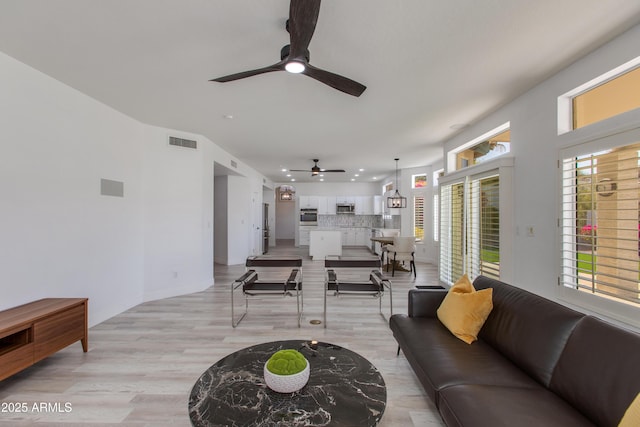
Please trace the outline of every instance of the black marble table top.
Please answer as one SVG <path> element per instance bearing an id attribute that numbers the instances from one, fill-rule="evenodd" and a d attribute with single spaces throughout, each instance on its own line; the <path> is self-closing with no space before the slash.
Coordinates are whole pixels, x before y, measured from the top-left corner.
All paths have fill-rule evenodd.
<path id="1" fill-rule="evenodd" d="M 192 389 L 189 400 L 189 414 L 193 426 L 375 426 L 382 417 L 386 404 L 386 386 L 380 373 L 368 360 L 354 352 L 336 345 L 320 342 L 314 346 L 308 341 L 292 340 L 264 343 L 243 349 L 222 358 L 201 375 Z M 297 392 L 289 394 L 280 394 L 269 389 L 265 384 L 263 377 L 264 364 L 272 354 L 281 349 L 297 349 L 306 357 L 310 365 L 310 377 L 307 385 Z"/>

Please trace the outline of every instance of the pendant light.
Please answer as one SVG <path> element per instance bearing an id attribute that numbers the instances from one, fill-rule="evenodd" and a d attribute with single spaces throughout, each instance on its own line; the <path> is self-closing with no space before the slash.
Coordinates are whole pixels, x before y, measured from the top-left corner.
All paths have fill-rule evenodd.
<path id="1" fill-rule="evenodd" d="M 387 197 L 387 208 L 406 208 L 407 204 L 407 200 L 406 197 L 402 197 L 399 192 L 398 187 L 399 189 L 398 170 L 398 162 L 399 158 L 395 158 L 396 164 L 396 177 L 395 184 L 396 190 L 392 197 Z"/>

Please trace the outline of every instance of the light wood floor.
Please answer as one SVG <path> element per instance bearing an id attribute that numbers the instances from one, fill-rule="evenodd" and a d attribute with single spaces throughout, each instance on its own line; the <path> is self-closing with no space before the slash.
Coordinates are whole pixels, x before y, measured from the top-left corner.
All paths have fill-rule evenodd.
<path id="1" fill-rule="evenodd" d="M 396 343 L 385 321 L 378 313 L 378 302 L 374 299 L 352 299 L 329 297 L 328 326 L 309 324 L 312 319 L 322 320 L 322 293 L 324 273 L 322 261 L 311 261 L 303 250 L 290 246 L 278 246 L 270 249 L 270 254 L 298 254 L 304 256 L 304 312 L 301 329 L 295 323 L 295 299 L 288 297 L 250 303 L 249 313 L 236 329 L 232 328 L 230 318 L 230 283 L 244 271 L 244 266 L 215 266 L 215 285 L 203 292 L 144 303 L 91 328 L 89 332 L 89 353 L 83 353 L 79 342 L 0 383 L 0 425 L 68 425 L 168 426 L 189 426 L 188 397 L 193 384 L 208 367 L 227 354 L 253 344 L 284 339 L 316 339 L 349 348 L 370 360 L 381 371 L 387 386 L 387 407 L 380 426 L 443 426 L 442 421 L 417 380 L 403 355 L 396 356 Z M 393 280 L 394 312 L 406 312 L 407 291 L 416 284 L 435 283 L 436 269 L 432 265 L 417 263 L 418 279 L 405 272 L 397 272 Z M 346 248 L 344 255 L 370 254 L 364 248 Z M 26 413 L 15 412 L 26 407 Z"/>

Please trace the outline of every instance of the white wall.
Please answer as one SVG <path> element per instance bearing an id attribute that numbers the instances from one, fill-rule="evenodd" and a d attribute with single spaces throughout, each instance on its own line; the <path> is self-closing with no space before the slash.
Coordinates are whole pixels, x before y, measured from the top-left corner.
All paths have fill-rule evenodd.
<path id="1" fill-rule="evenodd" d="M 93 325 L 144 301 L 200 290 L 213 284 L 213 231 L 214 160 L 244 176 L 235 178 L 235 196 L 230 204 L 234 217 L 240 222 L 229 226 L 239 236 L 238 245 L 233 247 L 233 260 L 242 260 L 249 254 L 248 221 L 239 211 L 246 215 L 250 196 L 246 188 L 261 188 L 266 179 L 203 136 L 154 127 L 143 124 L 5 55 L 0 52 L 0 128 L 2 132 L 0 151 L 0 269 L 2 276 L 0 310 L 45 297 L 89 297 L 89 324 Z M 124 182 L 124 197 L 100 196 L 100 178 Z M 198 140 L 198 150 L 181 149 L 167 145 L 168 134 Z"/>
<path id="2" fill-rule="evenodd" d="M 144 300 L 151 300 L 198 291 L 213 285 L 213 247 L 212 243 L 213 227 L 213 161 L 207 140 L 196 135 L 155 127 L 145 126 L 143 173 L 143 217 L 145 250 L 144 275 Z M 168 135 L 197 140 L 198 150 L 168 145 Z"/>
<path id="3" fill-rule="evenodd" d="M 559 199 L 559 180 L 557 162 L 561 149 L 602 135 L 640 126 L 640 111 L 636 111 L 560 136 L 557 131 L 557 98 L 566 92 L 640 55 L 640 26 L 636 26 L 610 43 L 593 52 L 464 131 L 444 144 L 445 159 L 448 151 L 506 122 L 511 121 L 512 154 L 515 158 L 514 177 L 513 183 L 515 196 L 513 203 L 515 226 L 511 229 L 500 231 L 512 235 L 514 252 L 514 284 L 549 298 L 560 300 L 560 290 L 558 284 L 560 250 L 557 221 L 560 214 Z M 584 311 L 590 310 L 626 322 L 630 317 L 622 314 L 627 308 L 594 297 L 591 307 L 580 307 Z M 534 236 L 529 238 L 523 230 L 530 226 L 534 227 Z M 635 318 L 640 318 L 636 309 Z"/>
<path id="4" fill-rule="evenodd" d="M 39 72 L 0 53 L 0 125 L 2 141 L 0 159 L 0 263 L 2 296 L 0 310 L 45 297 L 90 297 L 90 323 L 97 323 L 142 301 L 144 272 L 142 268 L 144 256 L 142 182 L 144 130 L 139 123 L 101 104 Z M 124 197 L 100 196 L 100 178 L 124 182 Z"/>
<path id="5" fill-rule="evenodd" d="M 251 224 L 250 219 L 251 193 L 246 190 L 249 186 L 248 178 L 240 176 L 228 176 L 227 212 L 228 244 L 228 252 L 227 263 L 230 265 L 243 264 L 250 252 L 249 248 Z"/>

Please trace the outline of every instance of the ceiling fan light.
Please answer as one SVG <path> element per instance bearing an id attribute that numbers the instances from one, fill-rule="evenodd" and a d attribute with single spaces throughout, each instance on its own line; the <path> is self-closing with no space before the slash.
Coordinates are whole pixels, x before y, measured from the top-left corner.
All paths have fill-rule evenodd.
<path id="1" fill-rule="evenodd" d="M 285 66 L 285 70 L 291 73 L 301 73 L 305 70 L 305 66 L 302 62 L 294 61 L 289 61 Z"/>

